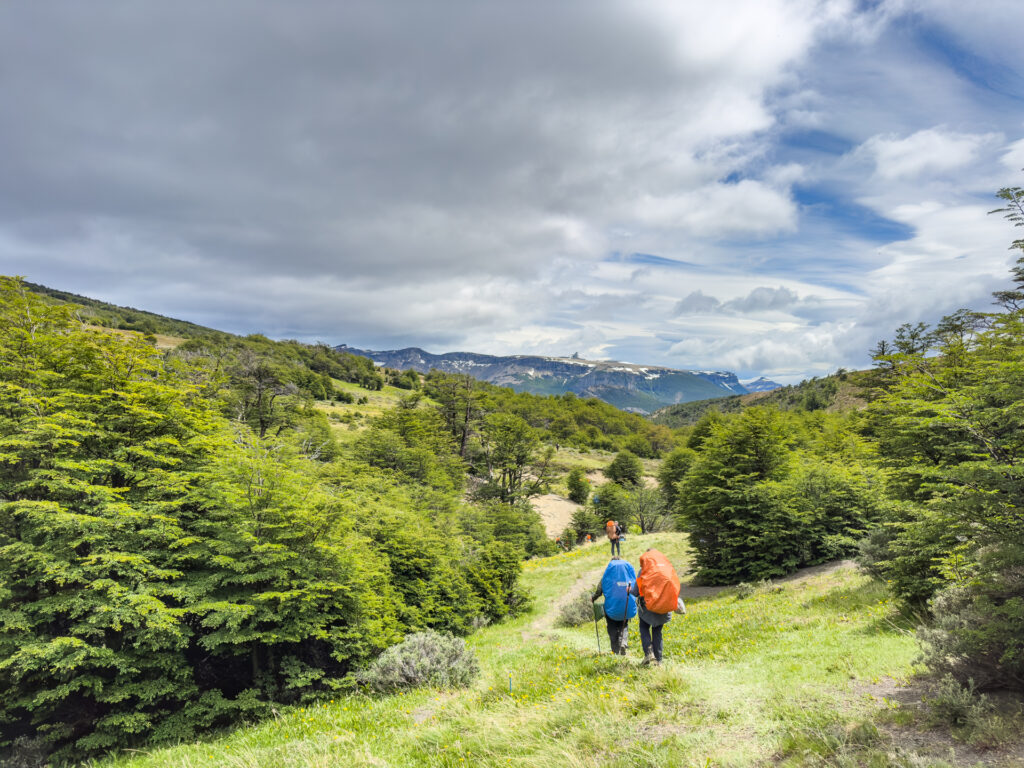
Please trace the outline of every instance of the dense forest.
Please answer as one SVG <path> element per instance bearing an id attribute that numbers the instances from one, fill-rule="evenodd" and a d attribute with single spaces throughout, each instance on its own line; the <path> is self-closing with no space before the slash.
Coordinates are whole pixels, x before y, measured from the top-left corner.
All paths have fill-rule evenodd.
<path id="1" fill-rule="evenodd" d="M 374 427 L 415 469 L 393 472 L 373 440 L 342 456 L 324 417 L 290 375 L 280 355 L 258 355 L 253 339 L 162 354 L 141 335 L 108 333 L 81 322 L 74 306 L 45 301 L 13 278 L 0 283 L 0 633 L 0 723 L 4 747 L 29 742 L 63 759 L 147 741 L 179 740 L 214 726 L 267 712 L 273 703 L 298 701 L 353 685 L 352 672 L 410 632 L 429 628 L 459 635 L 523 609 L 528 599 L 517 584 L 521 560 L 550 547 L 536 514 L 520 503 L 465 503 L 461 494 L 465 473 L 455 442 L 435 409 L 408 403 Z M 316 365 L 318 349 L 301 351 Z"/>

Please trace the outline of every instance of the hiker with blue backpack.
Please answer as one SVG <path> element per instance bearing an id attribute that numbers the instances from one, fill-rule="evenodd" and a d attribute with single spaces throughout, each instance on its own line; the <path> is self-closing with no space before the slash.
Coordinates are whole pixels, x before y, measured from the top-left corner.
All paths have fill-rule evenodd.
<path id="1" fill-rule="evenodd" d="M 636 580 L 636 574 L 631 563 L 618 557 L 612 557 L 606 568 L 601 580 L 592 596 L 592 603 L 603 595 L 605 599 L 603 607 L 612 653 L 626 655 L 628 636 L 628 621 L 637 614 L 636 600 L 630 593 L 630 589 Z"/>

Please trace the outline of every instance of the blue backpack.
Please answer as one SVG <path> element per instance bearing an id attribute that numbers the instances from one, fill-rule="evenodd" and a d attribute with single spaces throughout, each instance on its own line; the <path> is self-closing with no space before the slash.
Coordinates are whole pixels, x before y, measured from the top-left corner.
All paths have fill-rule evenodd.
<path id="1" fill-rule="evenodd" d="M 602 577 L 601 584 L 604 597 L 604 609 L 606 617 L 619 621 L 632 618 L 636 615 L 637 610 L 636 601 L 632 595 L 628 595 L 628 589 L 636 579 L 636 575 L 632 565 L 624 560 L 611 560 L 608 565 Z"/>

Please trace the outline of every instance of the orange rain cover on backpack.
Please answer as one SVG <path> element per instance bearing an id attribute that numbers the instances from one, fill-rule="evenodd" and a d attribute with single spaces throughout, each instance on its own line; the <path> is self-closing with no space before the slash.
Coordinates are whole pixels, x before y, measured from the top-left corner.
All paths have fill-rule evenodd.
<path id="1" fill-rule="evenodd" d="M 606 533 L 610 541 L 618 538 L 618 534 L 615 532 L 618 526 L 617 522 L 613 521 L 608 521 L 606 524 Z"/>
<path id="2" fill-rule="evenodd" d="M 640 573 L 637 578 L 637 586 L 647 609 L 654 613 L 665 614 L 676 610 L 680 591 L 679 579 L 672 565 L 660 551 L 651 549 L 640 556 Z"/>

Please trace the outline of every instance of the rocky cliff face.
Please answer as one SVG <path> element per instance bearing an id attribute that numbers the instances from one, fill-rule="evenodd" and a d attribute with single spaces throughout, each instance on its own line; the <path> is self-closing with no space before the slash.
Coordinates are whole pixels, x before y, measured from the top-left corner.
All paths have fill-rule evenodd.
<path id="1" fill-rule="evenodd" d="M 418 348 L 382 351 L 362 350 L 340 345 L 338 349 L 370 358 L 380 365 L 401 370 L 412 368 L 423 373 L 435 369 L 447 372 L 469 374 L 476 378 L 520 391 L 542 394 L 559 394 L 571 392 L 583 397 L 596 397 L 624 409 L 647 413 L 671 404 L 744 393 L 748 391 L 732 372 L 680 370 L 656 366 L 642 366 L 619 362 L 531 356 L 510 356 L 504 357 L 462 352 L 435 355 Z"/>

